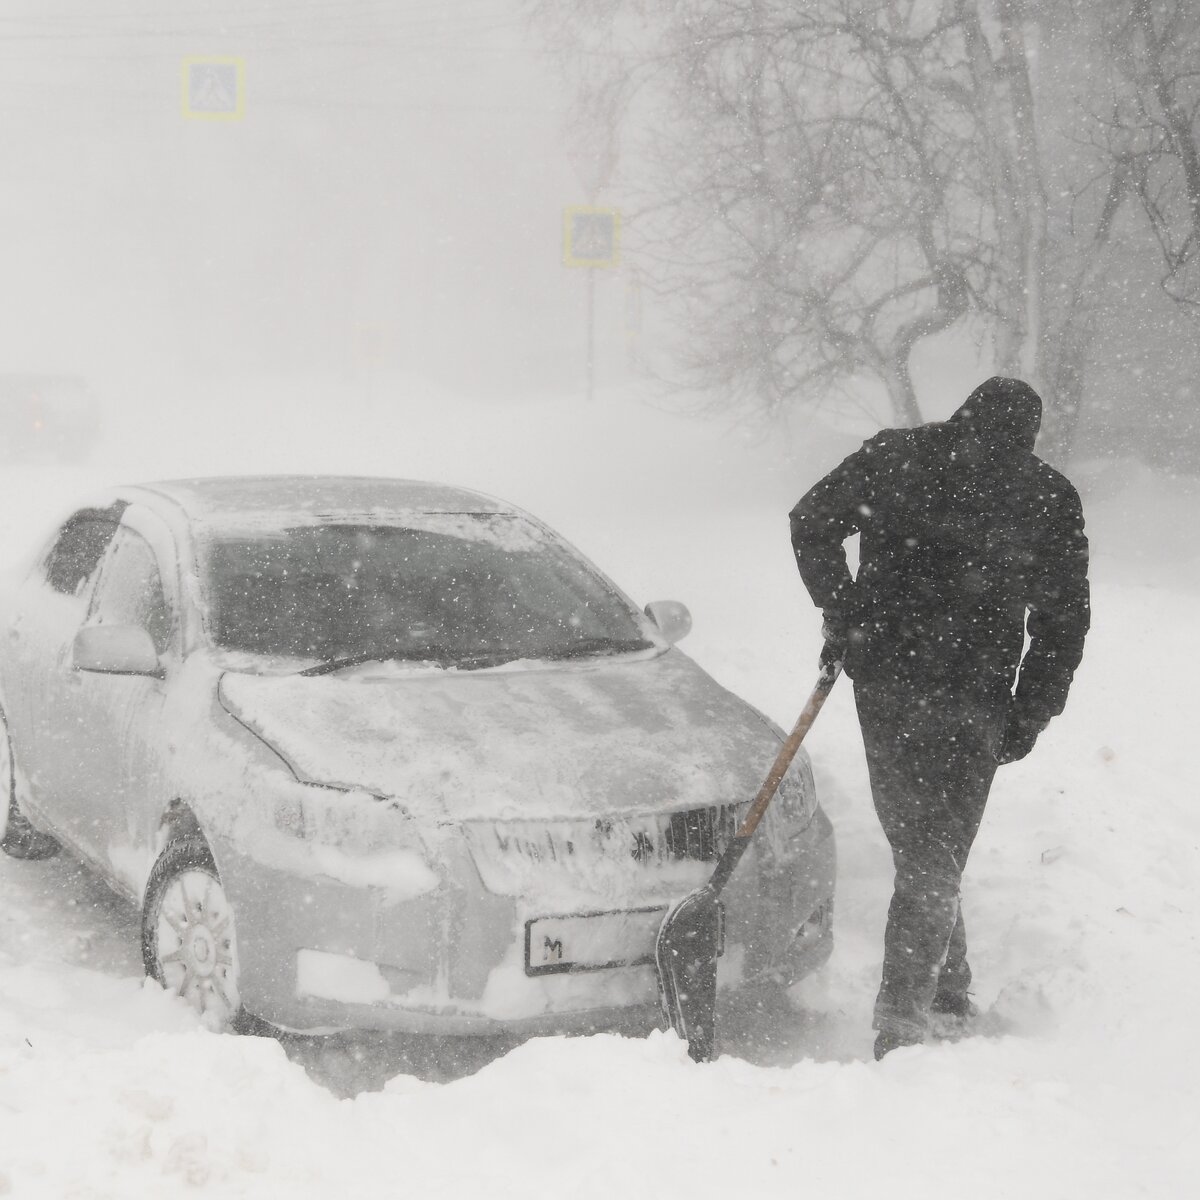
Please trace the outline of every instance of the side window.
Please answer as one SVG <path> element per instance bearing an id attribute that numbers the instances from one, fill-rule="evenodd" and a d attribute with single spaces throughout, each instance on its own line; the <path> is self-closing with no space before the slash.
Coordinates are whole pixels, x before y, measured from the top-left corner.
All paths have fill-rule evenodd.
<path id="1" fill-rule="evenodd" d="M 64 525 L 45 560 L 44 572 L 47 583 L 57 592 L 72 596 L 80 594 L 84 586 L 94 574 L 117 531 L 119 515 L 97 510 L 84 510 L 73 515 Z"/>
<path id="2" fill-rule="evenodd" d="M 106 561 L 98 589 L 92 605 L 92 617 L 97 624 L 134 625 L 143 628 L 150 634 L 156 650 L 161 654 L 168 648 L 172 627 L 172 615 L 167 603 L 159 570 L 151 547 L 141 536 L 126 528 L 120 528 Z"/>

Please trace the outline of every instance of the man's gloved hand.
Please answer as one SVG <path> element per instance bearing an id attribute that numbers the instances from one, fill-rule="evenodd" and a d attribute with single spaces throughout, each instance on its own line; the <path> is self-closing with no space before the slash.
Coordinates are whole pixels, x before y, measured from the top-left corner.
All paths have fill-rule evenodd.
<path id="1" fill-rule="evenodd" d="M 1001 741 L 993 755 L 1000 766 L 1021 760 L 1030 753 L 1038 737 L 1048 724 L 1047 720 L 1040 718 L 1034 718 L 1022 713 L 1015 705 L 1010 704 Z"/>
<path id="2" fill-rule="evenodd" d="M 821 669 L 836 661 L 844 662 L 852 637 L 852 627 L 850 621 L 841 610 L 830 608 L 822 610 L 823 615 L 822 636 L 824 643 L 819 662 Z"/>

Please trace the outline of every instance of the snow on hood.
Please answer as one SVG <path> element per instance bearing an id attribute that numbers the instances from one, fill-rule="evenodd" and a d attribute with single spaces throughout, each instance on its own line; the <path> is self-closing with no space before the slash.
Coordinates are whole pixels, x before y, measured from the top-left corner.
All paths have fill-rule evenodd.
<path id="1" fill-rule="evenodd" d="M 220 682 L 220 698 L 229 711 L 284 757 L 305 782 L 353 786 L 398 799 L 413 815 L 431 819 L 550 818 L 708 806 L 751 798 L 778 749 L 779 741 L 756 711 L 718 685 L 681 652 L 671 651 L 651 659 L 544 665 L 529 670 L 411 673 L 387 667 L 311 677 L 225 673 Z"/>
<path id="2" fill-rule="evenodd" d="M 1019 379 L 993 376 L 977 387 L 949 419 L 948 424 L 961 428 L 987 444 L 1003 443 L 1016 444 L 1029 451 L 1033 450 L 1040 427 L 1043 406 L 1040 396 L 1030 385 Z"/>

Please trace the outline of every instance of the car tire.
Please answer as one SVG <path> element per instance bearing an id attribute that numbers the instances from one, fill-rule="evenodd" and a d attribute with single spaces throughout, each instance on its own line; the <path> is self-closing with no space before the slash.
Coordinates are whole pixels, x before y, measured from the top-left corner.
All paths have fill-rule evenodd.
<path id="1" fill-rule="evenodd" d="M 181 996 L 199 1015 L 204 1024 L 215 1031 L 238 1032 L 252 1027 L 252 1019 L 243 1011 L 238 986 L 238 964 L 234 914 L 207 842 L 199 835 L 190 835 L 169 842 L 155 863 L 147 882 L 142 911 L 142 952 L 146 974 L 167 990 Z"/>
<path id="2" fill-rule="evenodd" d="M 14 760 L 6 720 L 0 711 L 0 850 L 14 858 L 30 860 L 44 860 L 59 854 L 60 846 L 55 838 L 36 829 L 21 812 L 16 799 Z"/>

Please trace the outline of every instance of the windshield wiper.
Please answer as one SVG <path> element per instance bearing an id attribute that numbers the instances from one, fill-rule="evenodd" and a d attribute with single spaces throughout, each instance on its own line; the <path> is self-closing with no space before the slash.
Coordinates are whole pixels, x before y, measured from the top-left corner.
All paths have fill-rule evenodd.
<path id="1" fill-rule="evenodd" d="M 607 637 L 589 637 L 550 651 L 538 657 L 554 660 L 618 654 L 651 649 L 654 644 L 644 639 L 618 639 Z"/>
<path id="2" fill-rule="evenodd" d="M 409 662 L 435 662 L 442 666 L 449 653 L 444 647 L 422 647 L 418 648 L 385 650 L 368 650 L 329 659 L 305 668 L 297 673 L 302 676 L 315 676 L 334 672 L 357 665 L 372 662 L 404 661 Z"/>
<path id="3" fill-rule="evenodd" d="M 303 669 L 297 674 L 308 677 L 323 675 L 370 662 L 430 662 L 444 668 L 452 667 L 467 670 L 472 670 L 498 666 L 521 657 L 519 652 L 503 650 L 473 654 L 463 654 L 442 646 L 385 650 L 370 650 L 333 658 Z"/>

